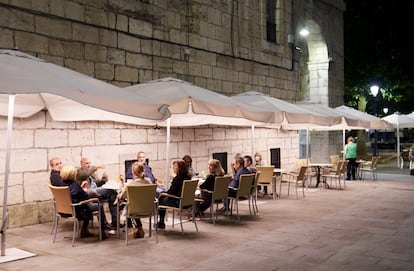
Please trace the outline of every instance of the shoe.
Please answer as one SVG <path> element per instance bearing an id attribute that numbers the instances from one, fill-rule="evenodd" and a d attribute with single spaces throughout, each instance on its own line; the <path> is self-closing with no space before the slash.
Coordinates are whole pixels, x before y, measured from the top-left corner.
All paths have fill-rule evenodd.
<path id="1" fill-rule="evenodd" d="M 165 223 L 164 222 L 160 222 L 157 224 L 157 228 L 160 229 L 165 229 Z"/>
<path id="2" fill-rule="evenodd" d="M 139 227 L 135 233 L 134 236 L 136 238 L 144 238 L 145 234 L 144 229 L 143 231 L 142 227 Z"/>
<path id="3" fill-rule="evenodd" d="M 111 225 L 107 223 L 107 225 L 106 223 L 103 227 L 104 230 L 108 230 L 108 231 L 116 229 L 116 227 L 112 227 L 112 225 Z"/>
<path id="4" fill-rule="evenodd" d="M 86 229 L 83 229 L 82 228 L 81 233 L 80 237 L 83 238 L 93 237 L 95 235 L 92 233 L 88 231 L 90 230 Z"/>
<path id="5" fill-rule="evenodd" d="M 348 177 L 344 180 L 350 180 L 350 178 Z"/>
<path id="6" fill-rule="evenodd" d="M 113 235 L 117 234 L 116 233 L 116 231 L 114 230 L 110 230 L 109 229 L 108 234 Z"/>

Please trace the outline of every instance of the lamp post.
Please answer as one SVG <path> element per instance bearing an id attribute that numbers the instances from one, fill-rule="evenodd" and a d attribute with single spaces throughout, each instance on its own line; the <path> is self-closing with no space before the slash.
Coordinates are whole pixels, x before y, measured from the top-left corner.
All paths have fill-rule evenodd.
<path id="1" fill-rule="evenodd" d="M 374 98 L 373 103 L 373 105 L 374 115 L 377 116 L 377 103 L 376 98 L 379 92 L 379 87 L 376 85 L 372 85 L 370 88 L 371 93 Z M 374 141 L 373 156 L 378 156 L 378 133 L 376 129 L 374 131 Z"/>

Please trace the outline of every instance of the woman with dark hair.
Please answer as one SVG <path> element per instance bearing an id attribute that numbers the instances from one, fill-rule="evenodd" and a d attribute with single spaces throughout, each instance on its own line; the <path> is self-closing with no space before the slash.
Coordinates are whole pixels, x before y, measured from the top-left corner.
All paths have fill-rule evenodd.
<path id="1" fill-rule="evenodd" d="M 192 166 L 192 159 L 190 155 L 186 155 L 181 159 L 183 159 L 186 164 L 187 164 L 189 172 L 191 176 L 191 177 L 195 175 L 194 170 Z"/>
<path id="2" fill-rule="evenodd" d="M 181 197 L 182 187 L 185 180 L 192 180 L 188 170 L 188 166 L 184 160 L 177 160 L 173 162 L 173 170 L 176 175 L 173 179 L 170 187 L 166 193 L 161 193 L 159 199 L 159 205 L 164 205 L 178 207 L 179 203 L 178 199 L 172 198 L 164 194 L 167 194 L 176 196 Z M 159 219 L 158 228 L 163 229 L 165 228 L 165 224 L 164 220 L 166 211 L 167 210 L 159 208 L 159 214 L 160 218 Z"/>
<path id="3" fill-rule="evenodd" d="M 208 174 L 206 179 L 205 180 L 199 187 L 201 191 L 201 196 L 200 196 L 203 201 L 201 202 L 197 202 L 196 205 L 196 216 L 204 216 L 203 212 L 208 208 L 209 208 L 211 204 L 212 194 L 207 191 L 213 191 L 215 186 L 215 177 L 218 176 L 224 176 L 225 172 L 221 165 L 220 161 L 215 159 L 212 159 L 208 161 L 208 166 L 209 174 Z"/>

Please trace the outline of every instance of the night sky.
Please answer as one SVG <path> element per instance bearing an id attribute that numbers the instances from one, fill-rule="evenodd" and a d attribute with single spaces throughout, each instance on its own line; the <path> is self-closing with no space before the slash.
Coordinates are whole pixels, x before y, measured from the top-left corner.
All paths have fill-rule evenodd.
<path id="1" fill-rule="evenodd" d="M 399 84 L 405 86 L 404 95 L 408 97 L 400 104 L 395 105 L 403 107 L 397 111 L 414 111 L 414 105 L 414 84 L 414 52 L 413 48 L 414 32 L 413 22 L 414 14 L 414 1 L 356 0 L 344 0 L 348 9 L 344 12 L 345 63 L 345 79 L 346 83 L 359 81 L 364 82 L 375 81 L 385 85 Z M 412 91 L 408 91 L 409 87 Z"/>

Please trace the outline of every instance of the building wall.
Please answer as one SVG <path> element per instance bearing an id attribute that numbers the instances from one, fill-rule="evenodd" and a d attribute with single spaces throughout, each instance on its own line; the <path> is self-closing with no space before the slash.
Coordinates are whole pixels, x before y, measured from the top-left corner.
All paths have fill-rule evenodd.
<path id="1" fill-rule="evenodd" d="M 79 166 L 81 157 L 87 157 L 95 164 L 105 164 L 106 168 L 98 171 L 99 175 L 106 171 L 111 179 L 115 179 L 115 175 L 124 174 L 124 160 L 135 159 L 138 151 L 142 150 L 146 152 L 156 177 L 165 181 L 166 167 L 166 128 L 157 130 L 152 127 L 142 127 L 121 123 L 88 121 L 84 122 L 58 122 L 51 120 L 47 112 L 41 112 L 27 119 L 15 119 L 11 155 L 8 197 L 8 203 L 10 227 L 34 224 L 50 221 L 52 212 L 51 195 L 48 186 L 50 173 L 49 160 L 54 157 L 60 157 L 64 165 Z M 298 151 L 298 141 L 297 132 L 293 131 L 289 132 L 276 129 L 266 129 L 256 128 L 253 141 L 250 128 L 216 127 L 207 126 L 196 128 L 171 128 L 170 161 L 181 158 L 186 154 L 191 154 L 195 172 L 208 171 L 207 163 L 214 152 L 227 152 L 229 169 L 236 153 L 255 155 L 252 151 L 252 143 L 255 147 L 254 152 L 260 151 L 268 163 L 270 159 L 269 148 L 281 148 L 282 167 L 294 169 Z M 6 143 L 7 117 L 0 117 L 0 140 Z M 3 196 L 4 167 L 2 162 L 0 169 L 0 192 Z M 0 161 L 5 161 L 5 147 L 3 144 L 0 148 Z"/>
<path id="2" fill-rule="evenodd" d="M 323 74 L 324 78 L 310 78 L 311 83 L 316 79 L 322 82 L 314 88 L 322 87 L 323 100 L 335 105 L 339 104 L 342 96 L 343 74 L 342 0 L 295 1 L 296 5 L 288 0 L 279 0 L 278 42 L 274 44 L 265 41 L 265 0 L 234 1 L 228 0 L 170 0 L 137 1 L 133 0 L 26 0 L 0 0 L 0 48 L 17 48 L 25 52 L 119 86 L 125 86 L 163 77 L 176 77 L 220 93 L 231 95 L 253 89 L 275 97 L 291 101 L 314 95 L 307 86 L 308 95 L 297 95 L 302 74 L 297 71 L 298 64 L 301 60 L 296 57 L 288 36 L 295 32 L 296 23 L 306 17 L 319 26 L 318 41 L 324 42 L 328 55 L 333 57 Z M 121 124 L 93 122 L 67 123 L 52 122 L 46 115 L 40 114 L 26 120 L 16 120 L 17 129 L 14 135 L 10 195 L 9 200 L 12 217 L 11 225 L 25 225 L 46 219 L 44 202 L 51 198 L 46 188 L 48 177 L 48 159 L 54 156 L 62 157 L 64 163 L 77 165 L 81 156 L 89 156 L 93 162 L 108 164 L 108 170 L 112 176 L 122 171 L 123 159 L 134 158 L 138 149 L 146 151 L 158 175 L 163 176 L 165 164 L 165 132 Z M 216 128 L 206 127 L 190 129 L 172 129 L 172 153 L 179 157 L 187 153 L 194 156 L 196 170 L 204 166 L 214 150 L 227 151 L 230 159 L 237 153 L 252 153 L 248 129 L 226 127 Z M 282 147 L 282 168 L 294 165 L 299 153 L 297 132 L 286 132 L 279 130 L 256 129 L 255 151 L 267 153 L 269 148 Z M 0 118 L 0 140 L 5 140 L 5 119 Z M 4 162 L 4 149 L 0 146 L 0 156 Z M 311 75 L 322 74 L 313 69 Z"/>

